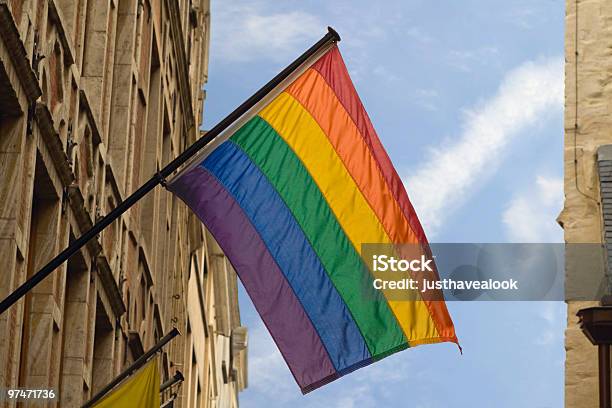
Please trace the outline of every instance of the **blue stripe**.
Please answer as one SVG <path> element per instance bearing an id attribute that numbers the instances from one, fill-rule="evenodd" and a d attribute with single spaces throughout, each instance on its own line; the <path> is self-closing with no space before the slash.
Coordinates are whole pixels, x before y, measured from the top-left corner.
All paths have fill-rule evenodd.
<path id="1" fill-rule="evenodd" d="M 340 371 L 370 357 L 369 351 L 359 330 L 347 307 L 330 280 L 319 259 L 290 210 L 264 174 L 260 170 L 240 148 L 229 140 L 220 145 L 201 165 L 213 174 L 235 198 L 259 234 L 288 281 L 312 322 L 325 346 L 336 369 Z"/>

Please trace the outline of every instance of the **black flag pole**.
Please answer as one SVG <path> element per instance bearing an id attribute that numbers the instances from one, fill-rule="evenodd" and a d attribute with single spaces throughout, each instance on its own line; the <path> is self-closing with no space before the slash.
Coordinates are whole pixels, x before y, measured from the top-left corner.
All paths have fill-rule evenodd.
<path id="1" fill-rule="evenodd" d="M 208 144 L 260 101 L 278 85 L 310 58 L 323 48 L 331 43 L 340 41 L 340 35 L 332 28 L 328 26 L 328 32 L 322 38 L 233 111 L 211 129 L 204 135 L 153 176 L 144 184 L 118 205 L 91 228 L 74 241 L 65 249 L 50 261 L 46 265 L 0 302 L 0 314 L 3 313 L 87 243 L 159 184 L 164 184 L 166 178 L 191 158 L 201 149 Z"/>
<path id="2" fill-rule="evenodd" d="M 174 376 L 169 379 L 160 386 L 160 393 L 183 381 L 184 381 L 184 377 L 182 373 L 182 372 L 177 370 Z"/>
<path id="3" fill-rule="evenodd" d="M 158 352 L 170 341 L 175 337 L 180 334 L 179 330 L 175 327 L 167 334 L 160 339 L 156 345 L 141 356 L 126 369 L 96 394 L 88 401 L 82 405 L 82 408 L 88 408 L 92 406 L 101 399 L 116 386 L 125 379 L 148 362 L 152 356 L 153 356 Z"/>

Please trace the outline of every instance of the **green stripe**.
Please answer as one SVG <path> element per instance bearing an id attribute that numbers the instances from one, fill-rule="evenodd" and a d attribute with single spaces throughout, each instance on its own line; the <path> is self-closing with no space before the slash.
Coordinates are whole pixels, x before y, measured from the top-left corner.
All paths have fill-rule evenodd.
<path id="1" fill-rule="evenodd" d="M 402 330 L 383 296 L 373 288 L 371 275 L 367 271 L 358 253 L 342 229 L 324 197 L 308 171 L 292 150 L 268 123 L 257 115 L 232 136 L 230 140 L 237 144 L 263 172 L 282 198 L 303 230 L 338 292 L 346 304 L 363 336 L 371 355 L 375 358 L 408 343 Z"/>

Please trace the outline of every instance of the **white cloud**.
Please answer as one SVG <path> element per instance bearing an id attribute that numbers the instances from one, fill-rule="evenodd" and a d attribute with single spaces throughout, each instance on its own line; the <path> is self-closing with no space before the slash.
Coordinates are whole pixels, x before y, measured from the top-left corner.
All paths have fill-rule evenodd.
<path id="1" fill-rule="evenodd" d="M 503 80 L 496 94 L 476 108 L 466 112 L 463 122 L 462 131 L 455 141 L 448 141 L 430 150 L 419 170 L 404 179 L 416 210 L 430 235 L 434 235 L 449 213 L 466 200 L 468 194 L 474 191 L 474 184 L 493 174 L 502 154 L 513 139 L 527 136 L 526 129 L 547 115 L 561 111 L 563 104 L 563 58 L 553 58 L 536 62 L 530 61 L 509 72 Z"/>
<path id="2" fill-rule="evenodd" d="M 284 360 L 271 336 L 260 320 L 258 325 L 249 329 L 249 371 L 255 375 L 249 375 L 249 388 L 266 397 L 272 398 L 280 403 L 285 403 L 296 395 L 298 389 Z"/>
<path id="3" fill-rule="evenodd" d="M 318 17 L 307 12 L 298 10 L 284 12 L 280 11 L 266 13 L 266 6 L 259 2 L 232 1 L 223 3 L 215 10 L 214 33 L 215 37 L 212 43 L 220 45 L 215 48 L 217 58 L 227 61 L 236 62 L 245 62 L 257 59 L 271 59 L 275 61 L 283 61 L 293 58 L 298 55 L 325 32 L 325 28 Z"/>
<path id="4" fill-rule="evenodd" d="M 563 178 L 546 177 L 539 175 L 534 184 L 514 197 L 503 214 L 503 221 L 508 239 L 513 242 L 562 242 L 563 235 L 561 229 L 555 221 L 563 201 Z"/>
<path id="5" fill-rule="evenodd" d="M 352 0 L 337 0 L 318 8 L 314 12 L 306 11 L 307 3 L 273 2 L 262 0 L 227 0 L 222 2 L 213 2 L 212 47 L 212 58 L 223 63 L 239 63 L 268 60 L 285 63 L 294 59 L 327 32 L 326 25 L 332 25 L 345 41 L 341 41 L 341 48 L 353 81 L 358 82 L 373 75 L 391 82 L 401 78 L 379 63 L 372 56 L 372 44 L 385 44 L 389 39 L 391 32 L 425 44 L 434 40 L 417 27 L 406 28 L 401 8 L 373 3 L 368 5 L 368 13 L 364 13 Z"/>

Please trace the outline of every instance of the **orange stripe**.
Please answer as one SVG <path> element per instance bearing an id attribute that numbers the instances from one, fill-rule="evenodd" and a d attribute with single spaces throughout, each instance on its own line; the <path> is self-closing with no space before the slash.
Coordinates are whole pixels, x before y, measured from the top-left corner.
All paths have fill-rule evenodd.
<path id="1" fill-rule="evenodd" d="M 344 164 L 389 236 L 392 242 L 399 243 L 420 244 L 418 237 L 415 233 L 389 188 L 366 142 L 350 116 L 324 78 L 315 70 L 311 68 L 296 80 L 286 91 L 302 104 L 307 111 L 313 116 L 328 138 Z M 444 321 L 444 317 L 447 313 L 443 302 L 424 299 L 437 330 L 441 336 L 450 334 Z"/>
<path id="2" fill-rule="evenodd" d="M 316 70 L 310 69 L 289 87 L 286 91 L 302 104 L 309 113 L 313 116 L 328 138 L 349 172 L 354 178 L 356 183 L 394 243 L 419 243 L 418 237 L 415 235 L 388 187 L 361 134 L 331 88 Z"/>

